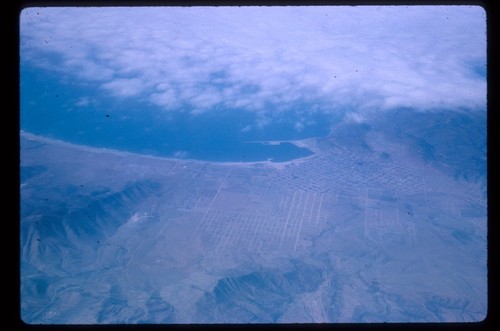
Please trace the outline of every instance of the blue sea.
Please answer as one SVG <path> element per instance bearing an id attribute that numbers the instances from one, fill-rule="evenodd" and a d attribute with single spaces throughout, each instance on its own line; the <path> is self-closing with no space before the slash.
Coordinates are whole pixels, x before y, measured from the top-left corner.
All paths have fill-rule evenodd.
<path id="1" fill-rule="evenodd" d="M 284 113 L 280 112 L 265 111 L 261 113 L 237 109 L 216 109 L 193 115 L 190 108 L 165 110 L 140 97 L 120 99 L 106 94 L 98 85 L 75 83 L 68 77 L 46 73 L 24 66 L 21 69 L 21 102 L 20 125 L 22 130 L 35 134 L 63 140 L 71 143 L 150 155 L 222 162 L 250 162 L 270 160 L 274 162 L 282 162 L 311 155 L 311 151 L 288 142 L 273 145 L 260 143 L 260 141 L 293 140 L 325 136 L 329 133 L 330 127 L 340 118 L 321 112 L 308 111 L 315 105 L 303 104 Z M 299 118 L 307 117 L 307 124 L 301 131 L 294 128 Z M 261 128 L 254 124 L 263 116 L 268 116 L 269 124 Z"/>

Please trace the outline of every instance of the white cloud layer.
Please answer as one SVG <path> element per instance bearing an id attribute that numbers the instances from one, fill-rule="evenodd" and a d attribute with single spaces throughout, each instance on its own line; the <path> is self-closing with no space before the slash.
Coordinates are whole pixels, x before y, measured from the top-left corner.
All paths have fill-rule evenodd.
<path id="1" fill-rule="evenodd" d="M 486 78 L 477 72 L 486 67 L 486 20 L 483 8 L 471 6 L 435 6 L 329 7 L 313 6 L 309 7 L 235 7 L 27 8 L 20 14 L 21 61 L 60 73 L 82 82 L 95 84 L 105 92 L 119 98 L 140 97 L 168 111 L 187 111 L 200 112 L 224 107 L 254 111 L 283 111 L 302 104 L 315 105 L 320 111 L 383 109 L 405 106 L 422 109 L 445 108 L 486 108 Z"/>

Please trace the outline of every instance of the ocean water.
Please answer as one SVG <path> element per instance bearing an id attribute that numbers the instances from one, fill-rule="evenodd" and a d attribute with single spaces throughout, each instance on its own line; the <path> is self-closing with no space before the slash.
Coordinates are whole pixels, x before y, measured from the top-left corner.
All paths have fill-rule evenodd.
<path id="1" fill-rule="evenodd" d="M 277 144 L 265 144 L 260 141 L 281 140 L 293 140 L 326 136 L 329 132 L 331 125 L 339 120 L 334 115 L 309 111 L 314 105 L 302 104 L 284 113 L 271 111 L 253 112 L 240 109 L 218 109 L 193 115 L 189 108 L 172 110 L 163 109 L 140 97 L 120 99 L 106 94 L 98 85 L 83 85 L 74 83 L 68 78 L 47 73 L 43 74 L 24 65 L 21 69 L 21 101 L 20 124 L 22 130 L 35 134 L 89 146 L 107 148 L 136 153 L 160 156 L 223 162 L 250 162 L 270 160 L 276 162 L 281 162 L 312 155 L 311 151 L 288 142 Z M 303 122 L 306 115 L 307 123 L 299 130 L 295 127 L 299 121 Z M 256 125 L 264 120 L 269 123 L 262 127 Z"/>

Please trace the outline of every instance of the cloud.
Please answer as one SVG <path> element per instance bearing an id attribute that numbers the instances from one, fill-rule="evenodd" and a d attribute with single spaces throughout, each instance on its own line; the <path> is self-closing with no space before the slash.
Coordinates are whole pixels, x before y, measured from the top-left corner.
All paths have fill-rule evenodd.
<path id="1" fill-rule="evenodd" d="M 90 98 L 86 97 L 80 97 L 75 103 L 76 106 L 79 107 L 85 107 L 91 104 Z"/>
<path id="2" fill-rule="evenodd" d="M 365 122 L 366 119 L 365 118 L 362 114 L 352 112 L 348 112 L 345 116 L 344 119 L 346 122 L 361 123 Z"/>
<path id="3" fill-rule="evenodd" d="M 303 122 L 299 121 L 297 121 L 294 125 L 294 127 L 297 132 L 301 132 L 304 128 L 305 126 Z"/>
<path id="4" fill-rule="evenodd" d="M 252 130 L 252 127 L 249 125 L 247 125 L 240 130 L 242 132 L 248 132 Z"/>
<path id="5" fill-rule="evenodd" d="M 308 7 L 206 7 L 28 8 L 21 13 L 21 60 L 44 69 L 61 73 L 83 83 L 92 83 L 117 98 L 140 97 L 165 110 L 202 112 L 223 108 L 263 112 L 287 111 L 299 103 L 314 103 L 320 111 L 347 109 L 389 109 L 397 107 L 412 107 L 423 109 L 467 107 L 484 109 L 486 102 L 486 79 L 477 70 L 486 66 L 486 30 L 484 9 L 473 6 L 428 6 L 336 7 L 312 6 Z M 265 126 L 268 117 L 262 115 L 257 126 Z"/>
<path id="6" fill-rule="evenodd" d="M 105 89 L 110 91 L 114 94 L 121 97 L 126 97 L 137 96 L 141 94 L 145 88 L 142 80 L 137 78 L 127 78 L 129 79 L 121 78 L 117 78 L 101 85 Z"/>

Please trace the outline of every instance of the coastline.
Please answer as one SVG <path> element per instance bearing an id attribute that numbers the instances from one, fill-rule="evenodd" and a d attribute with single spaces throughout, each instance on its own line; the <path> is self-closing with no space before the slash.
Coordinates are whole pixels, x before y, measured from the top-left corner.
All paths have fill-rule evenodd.
<path id="1" fill-rule="evenodd" d="M 77 144 L 58 139 L 48 137 L 31 133 L 20 129 L 19 136 L 28 140 L 41 142 L 49 144 L 63 146 L 67 148 L 77 149 L 83 151 L 94 153 L 107 153 L 120 156 L 124 156 L 144 158 L 158 160 L 177 161 L 175 162 L 182 161 L 188 163 L 208 164 L 231 166 L 250 167 L 261 166 L 265 166 L 277 169 L 282 169 L 290 165 L 302 163 L 316 156 L 318 152 L 318 150 L 315 143 L 317 138 L 309 138 L 301 140 L 266 141 L 253 141 L 248 143 L 260 143 L 272 145 L 277 145 L 283 142 L 287 142 L 296 145 L 297 147 L 306 148 L 312 152 L 312 154 L 307 156 L 287 161 L 279 162 L 274 162 L 269 160 L 261 161 L 252 161 L 248 162 L 238 161 L 212 161 L 183 158 L 178 158 L 136 153 L 100 147 L 94 147 L 86 145 Z"/>

